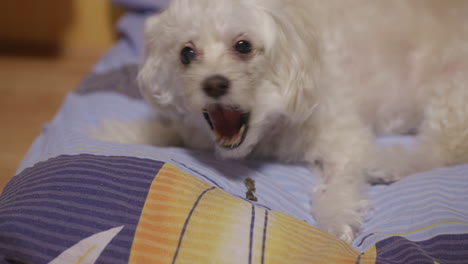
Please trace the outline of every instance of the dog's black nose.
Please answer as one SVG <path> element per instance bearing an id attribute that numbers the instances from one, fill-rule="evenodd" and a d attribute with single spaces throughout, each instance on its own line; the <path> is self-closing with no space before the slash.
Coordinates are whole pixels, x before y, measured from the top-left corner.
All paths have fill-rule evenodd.
<path id="1" fill-rule="evenodd" d="M 230 81 L 225 77 L 221 75 L 215 75 L 205 79 L 202 85 L 203 89 L 207 95 L 215 99 L 217 99 L 227 93 L 230 87 Z"/>

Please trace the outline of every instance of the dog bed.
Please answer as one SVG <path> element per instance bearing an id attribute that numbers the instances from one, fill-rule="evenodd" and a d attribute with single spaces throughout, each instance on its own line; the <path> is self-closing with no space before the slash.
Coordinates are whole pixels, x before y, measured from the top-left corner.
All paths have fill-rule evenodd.
<path id="1" fill-rule="evenodd" d="M 119 0 L 120 4 L 129 5 L 130 11 L 119 21 L 118 29 L 122 37 L 75 90 L 69 94 L 54 119 L 45 125 L 22 162 L 16 175 L 7 186 L 0 198 L 0 263 L 279 263 L 468 263 L 468 165 L 439 169 L 411 176 L 391 185 L 380 185 L 369 187 L 370 198 L 374 206 L 366 218 L 361 234 L 350 245 L 316 228 L 314 220 L 310 213 L 309 191 L 319 180 L 303 165 L 251 160 L 243 161 L 218 160 L 211 153 L 180 148 L 163 148 L 141 145 L 126 145 L 94 140 L 87 135 L 88 128 L 95 126 L 103 119 L 132 120 L 150 117 L 151 110 L 141 99 L 135 80 L 139 61 L 142 53 L 142 32 L 145 19 L 165 1 Z M 382 139 L 383 143 L 402 142 L 409 139 Z M 246 192 L 256 197 L 257 201 L 246 200 Z M 250 187 L 244 183 L 248 178 Z"/>

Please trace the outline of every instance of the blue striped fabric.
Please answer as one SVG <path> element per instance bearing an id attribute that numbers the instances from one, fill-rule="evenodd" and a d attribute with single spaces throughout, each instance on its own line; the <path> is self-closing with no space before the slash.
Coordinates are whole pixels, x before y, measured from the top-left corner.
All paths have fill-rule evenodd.
<path id="1" fill-rule="evenodd" d="M 432 238 L 432 239 L 420 242 L 413 242 L 401 237 L 393 237 L 386 240 L 382 241 L 377 244 L 378 255 L 376 264 L 390 264 L 413 263 L 422 263 L 432 264 L 436 263 L 453 264 L 461 264 L 468 263 L 468 234 L 462 235 L 443 235 Z"/>
<path id="2" fill-rule="evenodd" d="M 260 206 L 282 212 L 315 225 L 315 221 L 310 213 L 309 191 L 319 179 L 303 165 L 289 165 L 272 162 L 219 160 L 210 153 L 177 148 L 158 148 L 150 146 L 117 144 L 90 139 L 86 131 L 88 127 L 96 125 L 101 118 L 107 118 L 121 120 L 129 120 L 148 117 L 150 109 L 141 101 L 111 92 L 98 92 L 84 95 L 70 94 L 56 118 L 46 126 L 42 135 L 36 140 L 21 166 L 20 171 L 37 163 L 59 155 L 93 154 L 98 155 L 120 155 L 165 161 L 175 164 L 185 171 L 239 198 L 245 198 L 245 187 L 242 181 L 247 177 L 255 178 Z M 357 250 L 365 250 L 379 241 L 395 234 L 400 234 L 412 240 L 420 241 L 429 239 L 436 235 L 468 233 L 468 187 L 468 165 L 440 169 L 412 176 L 391 185 L 379 185 L 368 188 L 374 208 L 363 227 L 362 233 L 353 244 Z"/>
<path id="3" fill-rule="evenodd" d="M 371 198 L 374 204 L 374 211 L 369 217 L 369 221 L 364 225 L 363 233 L 354 243 L 360 249 L 364 249 L 377 242 L 390 236 L 399 235 L 414 241 L 422 241 L 438 235 L 447 234 L 468 234 L 468 165 L 449 168 L 443 168 L 411 176 L 389 186 L 377 186 L 370 189 Z"/>
<path id="4" fill-rule="evenodd" d="M 13 257 L 27 263 L 47 263 L 64 251 L 86 237 L 117 226 L 124 226 L 123 230 L 117 235 L 101 256 L 98 263 L 126 263 L 128 258 L 136 226 L 150 186 L 153 180 L 163 163 L 157 161 L 123 157 L 105 157 L 86 155 L 77 156 L 61 156 L 42 163 L 24 171 L 10 182 L 0 198 L 0 256 L 5 257 Z"/>

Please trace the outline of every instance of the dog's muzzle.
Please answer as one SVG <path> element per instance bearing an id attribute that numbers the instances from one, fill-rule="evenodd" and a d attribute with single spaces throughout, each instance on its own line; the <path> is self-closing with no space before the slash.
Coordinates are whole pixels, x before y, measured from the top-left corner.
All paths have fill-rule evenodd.
<path id="1" fill-rule="evenodd" d="M 251 113 L 243 111 L 236 107 L 231 107 L 223 106 L 219 104 L 215 104 L 206 108 L 203 114 L 215 136 L 215 139 L 220 146 L 226 148 L 235 148 L 241 145 L 244 140 L 248 130 L 248 124 Z"/>

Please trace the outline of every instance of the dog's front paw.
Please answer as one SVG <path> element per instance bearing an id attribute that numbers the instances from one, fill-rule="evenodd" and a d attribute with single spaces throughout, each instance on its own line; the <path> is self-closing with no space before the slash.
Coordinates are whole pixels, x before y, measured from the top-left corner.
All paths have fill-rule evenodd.
<path id="1" fill-rule="evenodd" d="M 325 231 L 349 243 L 353 241 L 358 233 L 363 221 L 363 217 L 370 207 L 370 202 L 361 198 L 351 191 L 350 193 L 343 192 L 322 184 L 317 187 L 313 190 L 311 195 L 312 203 L 312 213 L 319 227 Z"/>
<path id="2" fill-rule="evenodd" d="M 313 213 L 317 222 L 319 227 L 328 233 L 348 243 L 352 242 L 356 236 L 358 232 L 362 222 L 362 217 L 360 213 L 349 210 L 338 212 L 333 212 L 325 210 L 319 211 L 314 209 Z"/>
<path id="3" fill-rule="evenodd" d="M 352 242 L 356 236 L 358 225 L 347 224 L 343 223 L 330 222 L 325 224 L 325 226 L 320 225 L 322 226 L 320 227 L 325 230 L 328 233 L 348 243 Z"/>
<path id="4" fill-rule="evenodd" d="M 376 149 L 376 153 L 368 162 L 367 166 L 364 171 L 367 182 L 371 184 L 387 184 L 395 182 L 417 171 L 419 166 L 417 157 L 410 151 L 403 146 L 396 145 L 392 146 L 382 146 Z"/>
<path id="5" fill-rule="evenodd" d="M 382 184 L 390 184 L 400 180 L 402 177 L 403 173 L 398 171 L 389 169 L 387 170 L 381 168 L 375 167 L 373 168 L 367 168 L 365 171 L 366 180 L 369 184 L 373 185 Z"/>

